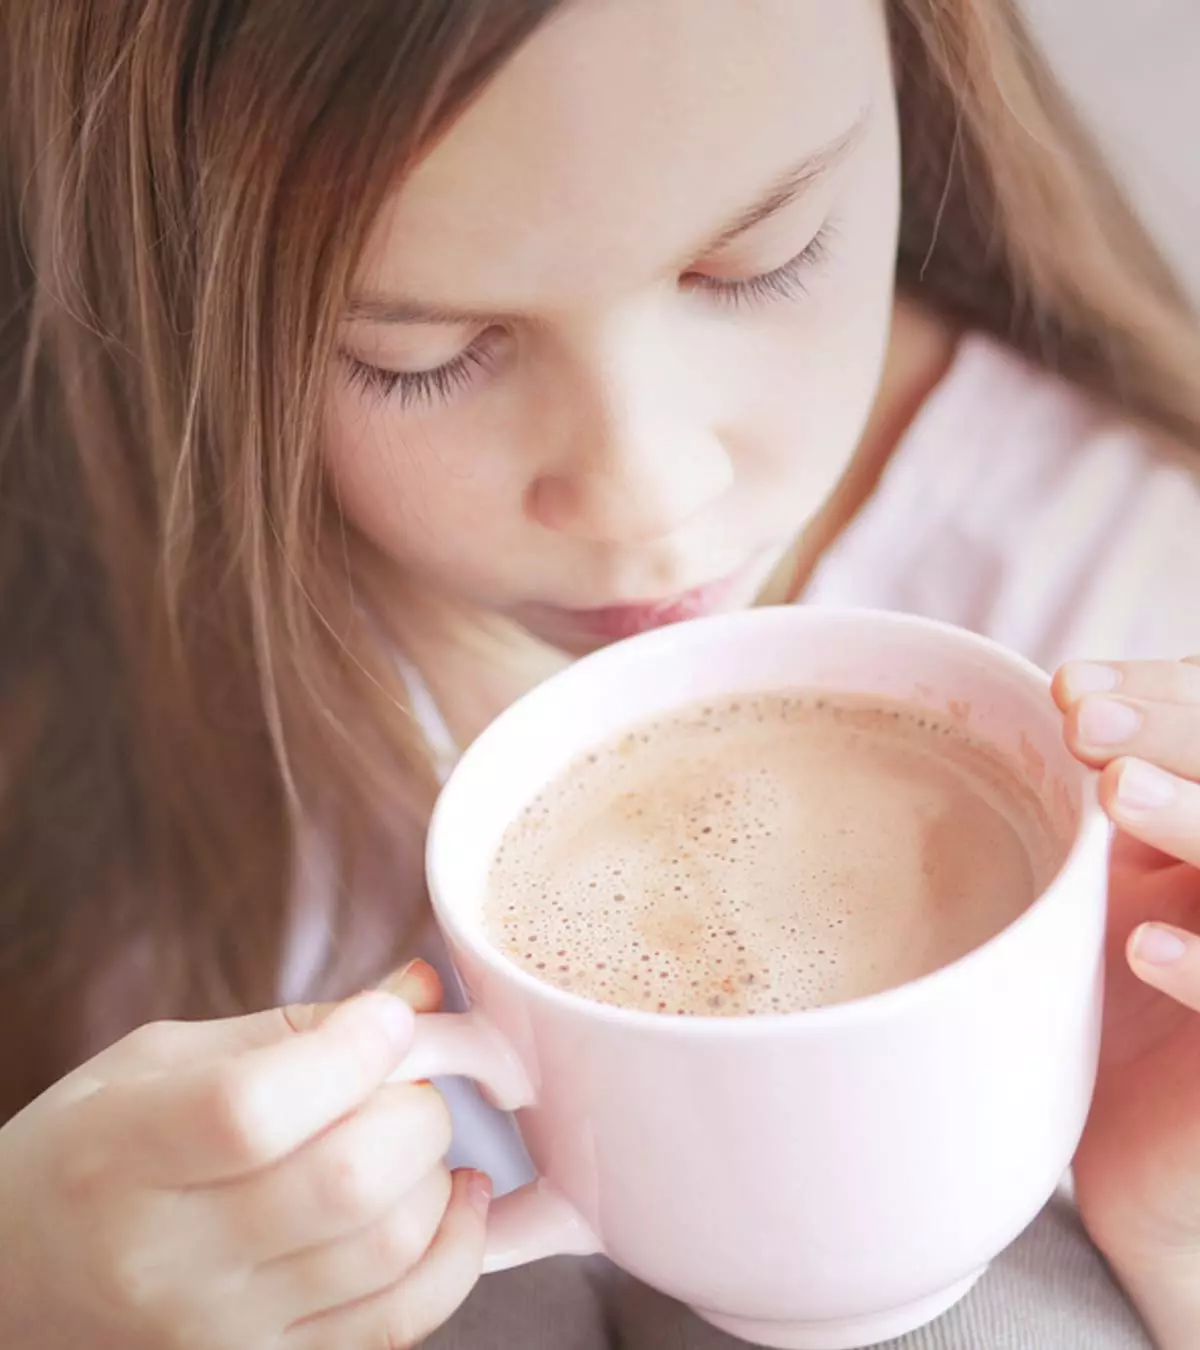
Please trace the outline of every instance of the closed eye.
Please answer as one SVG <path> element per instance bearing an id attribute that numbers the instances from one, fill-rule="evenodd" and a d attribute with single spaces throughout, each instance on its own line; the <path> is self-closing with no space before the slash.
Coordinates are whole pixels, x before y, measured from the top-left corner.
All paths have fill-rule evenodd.
<path id="1" fill-rule="evenodd" d="M 416 371 L 394 371 L 367 363 L 343 351 L 341 356 L 350 385 L 379 400 L 394 400 L 403 411 L 448 402 L 456 395 L 472 387 L 481 375 L 491 370 L 506 334 L 494 326 L 479 334 L 459 355 L 435 368 Z M 697 272 L 684 274 L 683 284 L 732 309 L 755 307 L 774 301 L 791 300 L 807 293 L 809 275 L 827 261 L 836 231 L 833 222 L 827 221 L 802 251 L 776 269 L 754 276 L 740 279 L 720 278 Z"/>
<path id="2" fill-rule="evenodd" d="M 683 279 L 689 288 L 704 292 L 720 302 L 735 308 L 761 304 L 776 300 L 790 300 L 806 293 L 810 273 L 828 260 L 835 232 L 834 223 L 827 221 L 799 254 L 772 271 L 741 279 L 720 278 L 701 273 L 687 273 Z"/>
<path id="3" fill-rule="evenodd" d="M 460 354 L 433 369 L 414 371 L 393 371 L 364 362 L 344 351 L 341 355 L 350 385 L 378 399 L 394 399 L 403 410 L 447 401 L 471 386 L 480 375 L 491 369 L 497 354 L 497 348 L 504 336 L 500 329 L 490 328 L 478 335 Z"/>

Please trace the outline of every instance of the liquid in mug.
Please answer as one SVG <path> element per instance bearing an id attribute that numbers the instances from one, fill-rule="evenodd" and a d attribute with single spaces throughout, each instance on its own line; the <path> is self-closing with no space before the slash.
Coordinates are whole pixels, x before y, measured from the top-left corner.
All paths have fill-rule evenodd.
<path id="1" fill-rule="evenodd" d="M 1037 792 L 999 752 L 970 736 L 952 719 L 906 703 L 814 691 L 782 691 L 714 700 L 648 721 L 577 760 L 524 809 L 507 831 L 492 866 L 485 916 L 490 939 L 506 956 L 541 981 L 600 1002 L 665 1014 L 713 1016 L 776 1014 L 847 1001 L 901 985 L 951 963 L 998 933 L 1028 907 L 1062 865 L 1065 849 Z"/>

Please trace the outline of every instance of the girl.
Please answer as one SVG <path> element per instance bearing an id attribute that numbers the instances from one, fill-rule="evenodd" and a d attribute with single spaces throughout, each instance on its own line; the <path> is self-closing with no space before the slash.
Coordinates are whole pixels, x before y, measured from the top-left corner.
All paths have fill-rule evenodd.
<path id="1" fill-rule="evenodd" d="M 446 1321 L 476 1280 L 490 1183 L 475 1170 L 446 1171 L 449 1112 L 430 1086 L 380 1086 L 439 987 L 427 965 L 329 1009 L 425 943 L 418 867 L 423 817 L 446 763 L 508 700 L 575 654 L 655 624 L 764 600 L 893 605 L 972 624 L 1050 665 L 1098 651 L 1117 664 L 1067 664 L 1055 683 L 1070 746 L 1097 767 L 1119 837 L 1113 872 L 1112 966 L 1104 1070 L 1074 1179 L 1082 1219 L 1146 1330 L 1061 1206 L 962 1308 L 906 1345 L 1036 1345 L 1086 1342 L 1194 1350 L 1200 1319 L 1200 943 L 1200 665 L 1194 581 L 1200 567 L 1200 337 L 1177 292 L 1003 0 L 59 0 L 6 0 L 2 24 L 0 583 L 0 991 L 7 1030 L 0 1053 L 0 1340 L 4 1345 L 309 1350 L 410 1346 Z M 556 1266 L 492 1284 L 434 1344 L 716 1344 L 665 1300 Z M 507 1186 L 520 1170 L 503 1125 L 464 1101 L 459 1149 Z M 533 1292 L 524 1323 L 508 1296 Z"/>

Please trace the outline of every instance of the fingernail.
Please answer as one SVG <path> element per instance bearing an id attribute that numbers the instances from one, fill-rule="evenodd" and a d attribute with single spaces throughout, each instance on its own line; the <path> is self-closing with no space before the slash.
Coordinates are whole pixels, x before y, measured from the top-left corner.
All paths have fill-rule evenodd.
<path id="1" fill-rule="evenodd" d="M 1145 964 L 1156 966 L 1169 966 L 1178 963 L 1186 953 L 1188 945 L 1186 940 L 1173 930 L 1157 924 L 1143 924 L 1136 932 L 1133 939 L 1132 950 L 1134 957 Z"/>
<path id="2" fill-rule="evenodd" d="M 1112 746 L 1128 741 L 1137 731 L 1142 723 L 1142 716 L 1139 710 L 1129 703 L 1106 697 L 1088 697 L 1079 705 L 1078 728 L 1080 738 L 1085 744 L 1093 746 Z"/>
<path id="3" fill-rule="evenodd" d="M 1122 763 L 1117 783 L 1117 803 L 1122 808 L 1135 811 L 1155 810 L 1171 804 L 1176 795 L 1175 783 L 1169 774 L 1146 762 L 1135 759 Z"/>
<path id="4" fill-rule="evenodd" d="M 486 1213 L 490 1205 L 493 1191 L 492 1181 L 488 1175 L 478 1171 L 473 1171 L 470 1176 L 467 1183 L 468 1200 L 474 1209 L 481 1214 Z"/>
<path id="5" fill-rule="evenodd" d="M 431 979 L 437 979 L 428 962 L 418 959 L 412 961 L 383 981 L 379 988 L 410 1005 L 418 1001 L 424 994 Z"/>
<path id="6" fill-rule="evenodd" d="M 1072 662 L 1067 664 L 1064 671 L 1065 683 L 1071 696 L 1077 698 L 1089 693 L 1109 692 L 1119 685 L 1121 678 L 1121 672 L 1112 666 L 1089 662 Z"/>

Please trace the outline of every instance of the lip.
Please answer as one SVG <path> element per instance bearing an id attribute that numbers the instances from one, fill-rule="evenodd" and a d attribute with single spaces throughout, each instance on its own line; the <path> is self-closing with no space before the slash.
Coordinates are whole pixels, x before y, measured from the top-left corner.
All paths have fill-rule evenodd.
<path id="1" fill-rule="evenodd" d="M 615 640 L 633 636 L 653 629 L 719 612 L 737 593 L 747 578 L 752 568 L 746 567 L 727 577 L 660 599 L 583 610 L 571 609 L 562 611 L 573 627 L 594 637 Z"/>

